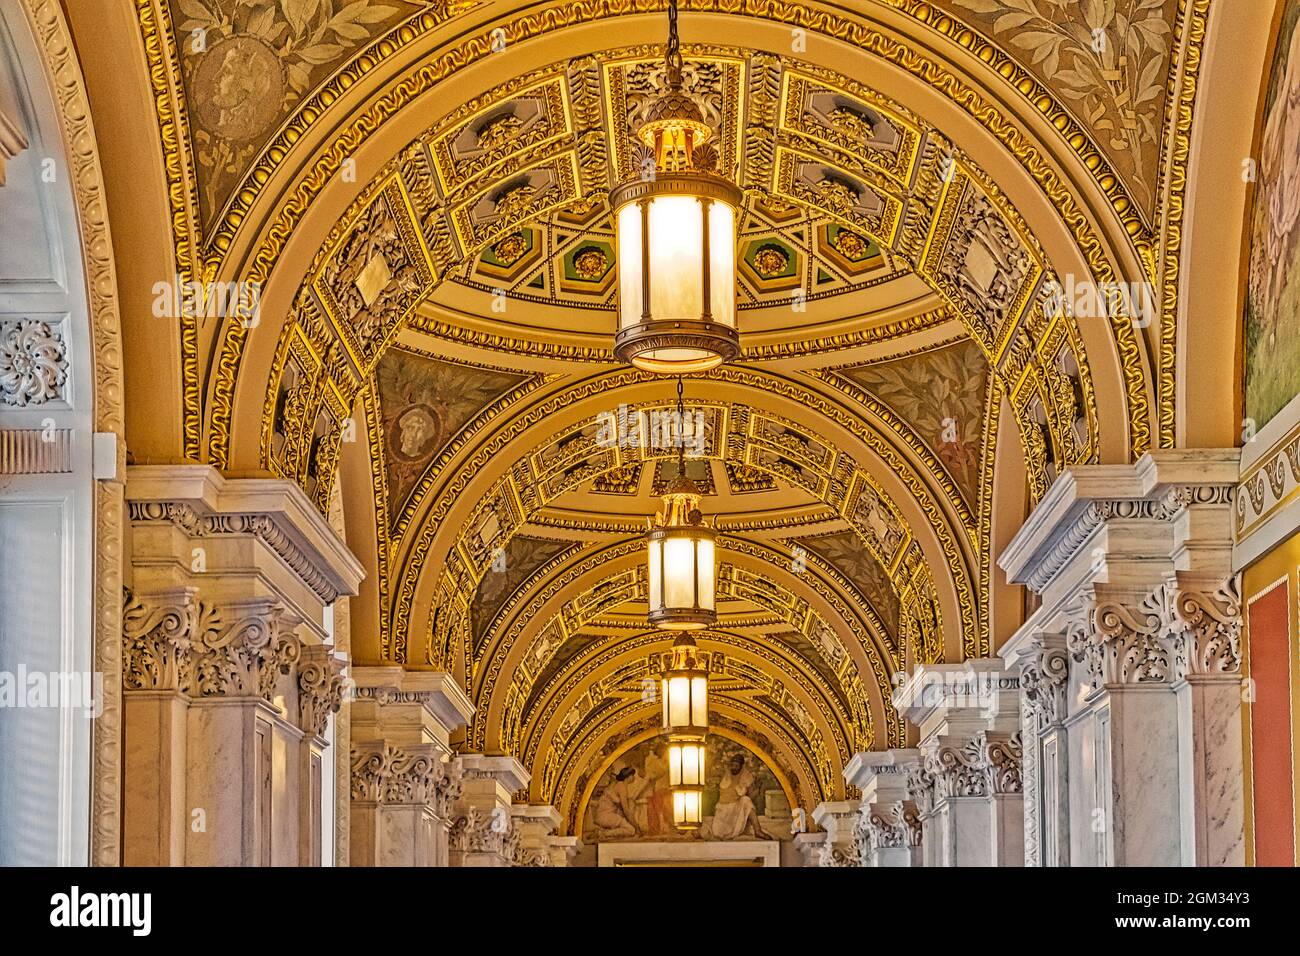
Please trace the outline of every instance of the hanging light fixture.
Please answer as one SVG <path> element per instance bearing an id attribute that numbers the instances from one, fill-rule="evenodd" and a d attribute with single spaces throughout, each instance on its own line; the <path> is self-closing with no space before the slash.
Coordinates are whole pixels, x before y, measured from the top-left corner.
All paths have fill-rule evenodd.
<path id="1" fill-rule="evenodd" d="M 617 235 L 619 288 L 619 328 L 615 342 L 616 358 L 652 373 L 675 374 L 708 370 L 740 354 L 736 317 L 735 265 L 736 221 L 742 191 L 714 171 L 718 152 L 707 142 L 713 134 L 696 102 L 682 90 L 683 63 L 678 41 L 676 0 L 670 0 L 666 59 L 668 90 L 654 105 L 636 136 L 652 152 L 653 168 L 648 158 L 639 179 L 619 185 L 609 195 Z"/>
<path id="2" fill-rule="evenodd" d="M 688 789 L 676 789 L 672 791 L 674 822 L 676 828 L 684 831 L 697 830 L 702 824 L 702 790 Z"/>
<path id="3" fill-rule="evenodd" d="M 700 827 L 702 811 L 702 795 L 705 782 L 705 738 L 708 726 L 708 683 L 707 672 L 695 641 L 687 635 L 677 637 L 672 647 L 669 665 L 662 678 L 663 728 L 668 740 L 669 783 L 673 799 L 674 824 L 678 829 L 692 830 Z"/>
<path id="4" fill-rule="evenodd" d="M 662 677 L 662 694 L 663 730 L 673 739 L 702 740 L 708 728 L 707 674 L 695 641 L 690 637 L 683 635 L 676 639 L 671 650 L 670 665 Z"/>
<path id="5" fill-rule="evenodd" d="M 677 390 L 678 450 L 678 472 L 662 497 L 662 509 L 657 513 L 647 537 L 649 600 L 648 623 L 659 628 L 671 630 L 692 630 L 706 627 L 716 623 L 715 594 L 715 534 L 713 529 L 705 526 L 699 506 L 703 495 L 686 473 L 685 454 L 685 420 L 682 382 L 679 377 Z"/>

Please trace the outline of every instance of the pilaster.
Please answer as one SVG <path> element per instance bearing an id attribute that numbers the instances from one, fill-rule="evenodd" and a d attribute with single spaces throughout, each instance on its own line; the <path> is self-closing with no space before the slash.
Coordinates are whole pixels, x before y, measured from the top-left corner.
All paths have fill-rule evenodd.
<path id="1" fill-rule="evenodd" d="M 128 469 L 126 495 L 131 523 L 131 576 L 123 608 L 124 771 L 124 861 L 130 865 L 312 865 L 321 862 L 323 767 L 328 722 L 341 701 L 345 662 L 334 655 L 324 611 L 337 597 L 355 593 L 362 575 L 360 566 L 295 484 L 271 479 L 226 479 L 208 466 L 136 466 Z"/>
<path id="2" fill-rule="evenodd" d="M 464 786 L 450 834 L 451 852 L 451 865 L 471 867 L 498 867 L 514 865 L 520 832 L 512 813 L 513 794 L 527 788 L 531 777 L 516 758 L 506 755 L 465 754 L 458 758 L 463 771 Z"/>
<path id="3" fill-rule="evenodd" d="M 351 853 L 354 866 L 448 866 L 450 861 L 450 832 L 464 787 L 460 763 L 451 756 L 449 736 L 466 723 L 473 707 L 457 684 L 444 672 L 407 671 L 401 665 L 356 667 L 351 705 L 353 791 L 351 805 Z"/>
<path id="4" fill-rule="evenodd" d="M 1041 605 L 1001 653 L 1026 679 L 1022 721 L 1026 737 L 1029 836 L 1027 861 L 1079 865 L 1211 865 L 1244 863 L 1240 669 L 1240 597 L 1232 574 L 1231 501 L 1238 470 L 1236 449 L 1163 451 L 1146 455 L 1133 466 L 1081 466 L 1063 473 L 998 561 L 1012 582 L 1023 583 L 1040 596 Z M 1069 656 L 1061 674 L 1060 635 Z"/>

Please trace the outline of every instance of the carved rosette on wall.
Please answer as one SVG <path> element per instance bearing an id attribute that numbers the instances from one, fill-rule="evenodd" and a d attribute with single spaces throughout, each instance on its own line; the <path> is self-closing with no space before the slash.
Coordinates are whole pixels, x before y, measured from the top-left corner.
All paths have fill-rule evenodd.
<path id="1" fill-rule="evenodd" d="M 62 323 L 51 323 L 36 319 L 0 320 L 0 405 L 20 408 L 63 400 L 69 368 L 66 345 L 61 331 Z"/>

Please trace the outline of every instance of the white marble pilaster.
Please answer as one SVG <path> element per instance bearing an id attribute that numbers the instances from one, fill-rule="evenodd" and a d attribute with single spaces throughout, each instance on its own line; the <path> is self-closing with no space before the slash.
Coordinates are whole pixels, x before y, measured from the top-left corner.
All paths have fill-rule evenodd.
<path id="1" fill-rule="evenodd" d="M 894 694 L 895 707 L 920 730 L 924 774 L 913 770 L 909 790 L 918 789 L 916 805 L 924 834 L 923 861 L 930 866 L 1022 865 L 1023 861 L 1023 815 L 1020 778 L 1019 679 L 998 659 L 977 659 L 958 664 L 922 665 Z"/>
<path id="2" fill-rule="evenodd" d="M 1002 653 L 1024 664 L 1033 634 L 1066 634 L 1070 663 L 1063 693 L 1065 742 L 1068 833 L 1051 842 L 1056 853 L 1068 852 L 1071 865 L 1204 865 L 1243 861 L 1239 662 L 1236 647 L 1241 612 L 1232 576 L 1231 500 L 1237 473 L 1238 450 L 1167 450 L 1146 455 L 1133 466 L 1081 466 L 1063 473 L 998 561 L 1012 582 L 1026 584 L 1041 597 L 1041 605 Z M 1062 753 L 1049 724 L 1038 728 L 1040 739 L 1034 755 L 1039 764 Z M 1046 826 L 1039 822 L 1036 852 L 1045 857 Z M 1028 813 L 1047 813 L 1043 790 Z M 1043 785 L 1045 770 L 1037 766 L 1033 786 Z"/>
<path id="3" fill-rule="evenodd" d="M 921 821 L 916 805 L 908 796 L 908 769 L 921 764 L 922 756 L 919 750 L 895 749 L 886 751 L 869 751 L 856 754 L 845 767 L 844 774 L 847 784 L 858 787 L 861 793 L 858 825 L 862 867 L 908 867 L 921 865 Z"/>
<path id="4" fill-rule="evenodd" d="M 409 671 L 398 665 L 358 667 L 354 670 L 351 712 L 353 786 L 350 835 L 352 864 L 364 866 L 447 866 L 450 862 L 450 832 L 463 785 L 460 765 L 451 756 L 449 737 L 471 717 L 474 708 L 456 682 L 443 672 Z"/>
<path id="5" fill-rule="evenodd" d="M 823 830 L 822 838 L 816 850 L 813 863 L 818 866 L 827 867 L 859 866 L 860 853 L 857 842 L 861 837 L 858 830 L 859 814 L 859 801 L 855 800 L 825 801 L 812 810 L 814 822 Z"/>
<path id="6" fill-rule="evenodd" d="M 123 608 L 124 774 L 124 860 L 131 865 L 310 865 L 320 862 L 323 792 L 320 779 L 326 721 L 341 701 L 344 661 L 336 659 L 325 624 L 325 610 L 338 596 L 355 594 L 363 571 L 326 521 L 293 483 L 271 479 L 226 479 L 207 465 L 129 467 L 125 494 L 131 523 L 131 582 Z"/>
<path id="7" fill-rule="evenodd" d="M 463 772 L 463 788 L 450 833 L 451 865 L 470 867 L 500 867 L 513 865 L 520 834 L 511 812 L 514 794 L 527 788 L 531 776 L 516 758 L 506 755 L 464 754 L 457 758 Z"/>

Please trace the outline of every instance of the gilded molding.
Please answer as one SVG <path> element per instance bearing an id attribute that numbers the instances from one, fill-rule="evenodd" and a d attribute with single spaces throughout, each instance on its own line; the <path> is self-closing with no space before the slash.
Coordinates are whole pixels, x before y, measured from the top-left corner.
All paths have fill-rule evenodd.
<path id="1" fill-rule="evenodd" d="M 103 175 L 87 92 L 68 24 L 57 0 L 24 0 L 24 9 L 36 40 L 53 96 L 70 173 L 73 200 L 76 205 L 89 310 L 91 348 L 93 352 L 94 431 L 124 435 L 123 367 L 120 312 Z M 93 866 L 120 865 L 121 777 L 121 619 L 124 507 L 122 484 L 118 481 L 98 481 L 95 487 L 94 516 L 94 652 L 95 670 L 104 676 L 102 710 L 95 722 L 92 746 L 92 777 L 90 859 Z"/>

